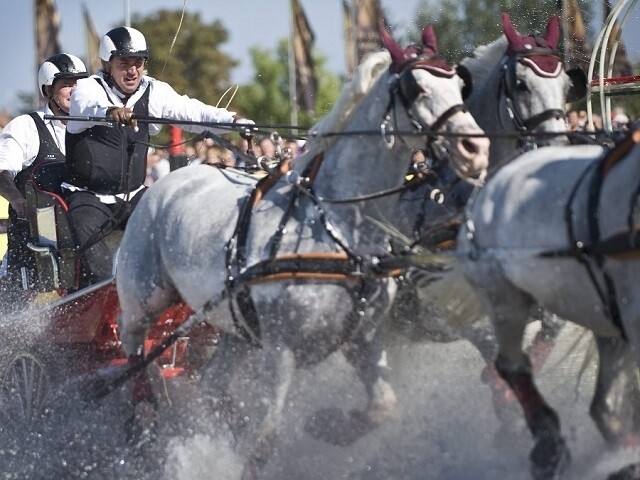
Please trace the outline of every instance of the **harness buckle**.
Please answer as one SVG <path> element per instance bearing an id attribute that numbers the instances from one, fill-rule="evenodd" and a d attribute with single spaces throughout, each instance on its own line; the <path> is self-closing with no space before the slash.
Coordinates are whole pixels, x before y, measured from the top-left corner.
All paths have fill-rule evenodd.
<path id="1" fill-rule="evenodd" d="M 388 150 L 392 149 L 395 143 L 395 137 L 393 134 L 393 128 L 391 125 L 389 128 L 389 132 L 387 135 L 387 125 L 390 125 L 389 121 L 389 117 L 387 116 L 380 126 L 380 130 L 382 139 L 386 146 Z"/>

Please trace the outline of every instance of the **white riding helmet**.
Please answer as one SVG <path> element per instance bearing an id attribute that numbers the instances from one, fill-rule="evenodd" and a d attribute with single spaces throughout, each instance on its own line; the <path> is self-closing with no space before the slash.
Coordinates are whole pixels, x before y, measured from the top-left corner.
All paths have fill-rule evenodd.
<path id="1" fill-rule="evenodd" d="M 108 61 L 114 56 L 134 56 L 148 58 L 149 54 L 145 37 L 141 32 L 133 28 L 127 27 L 118 27 L 109 31 L 101 39 L 99 48 L 100 58 L 104 61 Z"/>
<path id="2" fill-rule="evenodd" d="M 60 53 L 49 57 L 41 66 L 38 73 L 38 83 L 40 88 L 40 92 L 45 98 L 44 86 L 51 86 L 58 78 L 87 78 L 89 74 L 83 61 L 79 58 L 73 55 L 64 53 Z"/>

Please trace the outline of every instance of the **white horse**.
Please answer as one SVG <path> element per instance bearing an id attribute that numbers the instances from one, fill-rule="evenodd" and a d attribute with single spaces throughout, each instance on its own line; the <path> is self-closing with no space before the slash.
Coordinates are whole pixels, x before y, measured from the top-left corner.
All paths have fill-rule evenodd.
<path id="1" fill-rule="evenodd" d="M 637 291 L 640 274 L 638 231 L 640 224 L 638 213 L 640 166 L 640 131 L 634 131 L 631 137 L 608 153 L 601 146 L 546 147 L 525 154 L 499 171 L 468 205 L 468 218 L 460 232 L 458 242 L 465 274 L 484 300 L 494 325 L 499 346 L 496 367 L 513 390 L 523 408 L 526 420 L 536 442 L 530 457 L 535 479 L 555 479 L 568 464 L 569 453 L 561 433 L 559 418 L 534 386 L 529 358 L 522 350 L 522 338 L 531 306 L 536 304 L 592 331 L 599 351 L 599 367 L 596 387 L 590 413 L 606 441 L 613 445 L 638 445 L 640 395 L 637 386 L 637 370 L 640 360 L 640 296 Z"/>
<path id="2" fill-rule="evenodd" d="M 473 88 L 465 100 L 470 112 L 491 138 L 489 177 L 524 150 L 547 143 L 567 143 L 564 105 L 583 96 L 586 88 L 586 78 L 574 69 L 566 73 L 559 60 L 558 43 L 560 31 L 557 16 L 548 21 L 544 36 L 522 35 L 516 31 L 507 14 L 502 14 L 502 22 L 504 35 L 492 43 L 475 48 L 473 57 L 464 59 L 460 64 L 467 69 L 472 80 Z M 504 403 L 512 396 L 492 366 L 497 348 L 491 325 L 479 300 L 473 293 L 461 273 L 453 269 L 449 274 L 426 272 L 415 269 L 407 276 L 398 296 L 392 326 L 416 340 L 452 341 L 461 338 L 469 340 L 480 352 L 488 365 L 484 373 L 493 392 L 498 417 L 511 415 Z M 437 167 L 438 180 L 401 195 L 394 217 L 400 218 L 400 233 L 422 247 L 429 249 L 451 247 L 457 234 L 462 212 L 473 186 L 450 171 L 446 165 Z M 541 367 L 563 323 L 554 315 L 539 311 L 542 325 L 530 348 L 536 369 Z M 434 202 L 433 189 L 438 191 L 442 204 Z M 427 161 L 438 164 L 431 151 L 431 158 Z"/>
<path id="3" fill-rule="evenodd" d="M 370 400 L 366 410 L 348 416 L 342 425 L 350 442 L 390 415 L 396 400 L 383 375 L 385 368 L 377 325 L 377 312 L 388 310 L 395 293 L 395 283 L 383 264 L 389 253 L 387 234 L 368 219 L 384 220 L 393 206 L 407 170 L 411 151 L 424 146 L 425 136 L 418 133 L 436 125 L 441 132 L 464 134 L 481 132 L 471 115 L 462 110 L 461 80 L 452 67 L 425 52 L 435 37 L 430 27 L 424 29 L 425 55 L 416 56 L 411 50 L 402 50 L 384 31 L 382 37 L 388 51 L 371 55 L 360 68 L 356 79 L 343 92 L 335 111 L 318 127 L 308 153 L 294 161 L 293 171 L 300 175 L 287 175 L 262 194 L 254 190 L 255 181 L 237 172 L 204 166 L 178 169 L 151 186 L 132 215 L 119 251 L 116 279 L 122 312 L 120 323 L 122 343 L 127 355 L 139 357 L 148 327 L 165 307 L 182 298 L 201 318 L 229 333 L 226 342 L 245 336 L 261 346 L 259 369 L 264 410 L 251 416 L 257 420 L 242 478 L 254 478 L 271 454 L 294 368 L 319 362 L 341 348 L 365 384 Z M 445 143 L 457 172 L 473 177 L 480 176 L 487 167 L 488 140 L 447 137 Z M 225 369 L 233 367 L 233 350 L 219 348 L 223 361 L 212 360 L 212 380 L 224 383 L 229 381 Z"/>
<path id="4" fill-rule="evenodd" d="M 460 64 L 470 71 L 475 87 L 465 102 L 479 124 L 491 138 L 489 175 L 523 151 L 546 144 L 566 143 L 565 104 L 583 98 L 586 93 L 586 74 L 579 68 L 564 70 L 558 49 L 560 30 L 558 17 L 552 16 L 548 21 L 544 35 L 523 35 L 517 32 L 511 22 L 508 14 L 502 13 L 503 36 L 488 45 L 478 47 L 474 52 L 474 56 L 463 60 Z"/>

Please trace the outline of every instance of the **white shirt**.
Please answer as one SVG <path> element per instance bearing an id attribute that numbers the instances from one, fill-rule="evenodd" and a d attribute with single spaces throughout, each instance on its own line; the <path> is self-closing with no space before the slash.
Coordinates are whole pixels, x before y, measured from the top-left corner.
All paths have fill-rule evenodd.
<path id="1" fill-rule="evenodd" d="M 137 91 L 127 100 L 126 104 L 122 102 L 121 94 L 108 86 L 104 79 L 103 71 L 85 79 L 78 80 L 71 97 L 70 115 L 86 117 L 105 117 L 108 108 L 115 107 L 128 107 L 132 109 L 135 104 L 152 84 L 149 96 L 149 116 L 167 119 L 198 122 L 231 123 L 235 113 L 222 108 L 213 107 L 202 102 L 184 95 L 180 95 L 168 84 L 148 76 L 144 76 Z M 94 122 L 82 121 L 69 121 L 67 126 L 69 133 L 79 133 L 98 124 Z M 182 129 L 195 133 L 216 130 L 209 127 L 204 127 L 196 125 L 179 125 Z M 151 136 L 159 133 L 163 124 L 150 124 L 149 129 Z M 218 133 L 224 133 L 229 131 L 220 129 Z M 103 85 L 102 87 L 96 79 Z"/>
<path id="2" fill-rule="evenodd" d="M 35 122 L 29 114 L 23 114 L 10 121 L 0 133 L 0 171 L 7 171 L 14 177 L 25 168 L 31 165 L 37 156 L 40 148 L 40 140 Z M 46 127 L 52 135 L 56 144 L 63 154 L 65 154 L 65 125 L 59 120 L 44 120 Z M 43 119 L 45 115 L 54 115 L 48 105 L 37 111 L 38 115 Z"/>

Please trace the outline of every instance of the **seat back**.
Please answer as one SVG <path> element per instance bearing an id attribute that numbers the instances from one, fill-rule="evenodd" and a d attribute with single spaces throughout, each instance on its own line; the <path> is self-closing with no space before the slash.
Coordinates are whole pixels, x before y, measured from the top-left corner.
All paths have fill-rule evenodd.
<path id="1" fill-rule="evenodd" d="M 76 289 L 79 281 L 79 261 L 74 238 L 67 215 L 68 207 L 61 194 L 61 185 L 65 163 L 57 161 L 43 163 L 35 167 L 25 186 L 25 192 L 28 208 L 28 219 L 31 237 L 31 249 L 34 250 L 36 259 L 37 289 L 41 291 L 49 291 L 57 288 L 66 289 Z"/>

